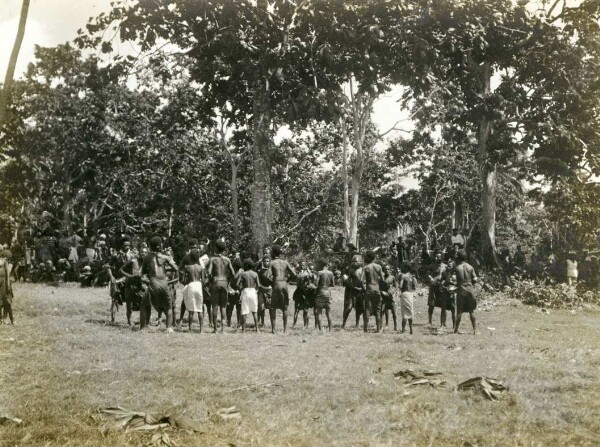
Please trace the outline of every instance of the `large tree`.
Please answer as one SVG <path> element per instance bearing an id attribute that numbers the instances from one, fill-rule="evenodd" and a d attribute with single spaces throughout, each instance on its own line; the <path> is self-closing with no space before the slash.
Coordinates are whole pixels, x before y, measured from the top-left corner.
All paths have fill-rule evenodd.
<path id="1" fill-rule="evenodd" d="M 488 264 L 497 263 L 495 248 L 498 175 L 528 160 L 534 160 L 531 172 L 551 176 L 558 174 L 550 168 L 559 165 L 575 170 L 584 165 L 593 172 L 599 172 L 598 159 L 598 105 L 599 91 L 598 72 L 600 31 L 598 25 L 600 6 L 598 2 L 584 1 L 579 6 L 571 8 L 558 1 L 533 15 L 525 2 L 516 3 L 506 0 L 483 2 L 469 0 L 458 2 L 436 2 L 421 17 L 422 26 L 415 29 L 421 40 L 421 46 L 415 47 L 409 63 L 417 76 L 411 81 L 408 99 L 422 109 L 416 117 L 424 127 L 443 123 L 455 126 L 476 143 L 471 146 L 471 152 L 477 161 L 481 187 L 482 222 L 481 241 L 482 255 Z M 428 97 L 426 92 L 436 86 L 436 94 Z"/>
<path id="2" fill-rule="evenodd" d="M 28 13 L 30 2 L 30 0 L 23 0 L 17 32 L 7 67 L 2 90 L 0 92 L 0 130 L 4 124 L 7 106 L 8 104 L 12 89 L 14 74 L 20 50 L 24 36 Z"/>

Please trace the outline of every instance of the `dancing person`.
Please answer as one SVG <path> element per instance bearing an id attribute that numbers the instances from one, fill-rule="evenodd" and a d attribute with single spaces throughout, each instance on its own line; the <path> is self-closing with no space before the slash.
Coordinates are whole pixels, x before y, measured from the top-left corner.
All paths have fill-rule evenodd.
<path id="1" fill-rule="evenodd" d="M 381 320 L 379 310 L 380 309 L 381 297 L 379 283 L 383 276 L 383 272 L 381 266 L 374 262 L 376 257 L 374 251 L 367 251 L 364 258 L 366 264 L 362 269 L 362 275 L 361 280 L 365 286 L 364 303 L 363 320 L 364 332 L 367 332 L 370 315 L 372 312 L 375 316 L 376 322 L 376 331 L 378 334 L 381 330 Z"/>
<path id="2" fill-rule="evenodd" d="M 217 240 L 215 244 L 215 248 L 216 256 L 211 257 L 208 265 L 207 272 L 211 285 L 210 292 L 212 312 L 213 328 L 213 333 L 217 333 L 217 311 L 220 310 L 220 317 L 219 321 L 221 326 L 221 334 L 224 330 L 223 323 L 228 297 L 229 281 L 234 279 L 235 275 L 231 261 L 224 253 L 226 252 L 226 244 L 221 240 Z"/>
<path id="3" fill-rule="evenodd" d="M 243 271 L 238 276 L 238 289 L 241 290 L 240 296 L 241 302 L 241 320 L 242 332 L 245 332 L 247 320 L 247 316 L 251 313 L 253 317 L 255 326 L 255 331 L 258 332 L 259 328 L 257 315 L 258 307 L 258 295 L 257 291 L 262 287 L 258 274 L 253 270 L 255 266 L 253 261 L 250 259 L 243 260 Z"/>
<path id="4" fill-rule="evenodd" d="M 184 287 L 182 293 L 183 301 L 185 305 L 182 302 L 182 308 L 188 310 L 188 325 L 189 331 L 191 334 L 194 315 L 197 314 L 200 328 L 200 333 L 202 332 L 203 318 L 203 303 L 204 299 L 203 294 L 203 283 L 204 267 L 200 261 L 200 253 L 196 250 L 189 252 L 188 263 L 183 268 L 184 273 L 183 278 Z"/>
<path id="5" fill-rule="evenodd" d="M 142 305 L 140 315 L 141 324 L 140 325 L 142 330 L 148 323 L 149 320 L 150 304 L 160 313 L 164 312 L 166 315 L 166 332 L 170 333 L 174 332 L 171 326 L 172 320 L 172 296 L 169 289 L 170 283 L 178 282 L 178 271 L 177 266 L 171 258 L 160 252 L 162 247 L 162 239 L 156 235 L 150 240 L 149 244 L 150 252 L 143 258 L 141 271 L 140 272 L 148 286 Z M 169 267 L 175 272 L 172 280 L 168 281 L 167 270 Z"/>
<path id="6" fill-rule="evenodd" d="M 317 327 L 320 331 L 322 330 L 321 321 L 321 316 L 324 308 L 326 315 L 328 322 L 328 329 L 331 333 L 332 325 L 330 314 L 331 304 L 331 293 L 329 288 L 335 286 L 333 273 L 328 268 L 328 262 L 324 259 L 320 259 L 317 264 L 317 268 L 320 270 L 317 273 L 317 282 L 315 296 L 315 319 Z"/>
<path id="7" fill-rule="evenodd" d="M 478 279 L 472 266 L 466 262 L 467 256 L 465 250 L 459 250 L 457 257 L 458 264 L 455 269 L 456 275 L 457 286 L 456 305 L 457 309 L 456 324 L 454 328 L 454 333 L 458 333 L 462 313 L 468 312 L 470 317 L 474 335 L 476 332 L 476 319 L 474 314 L 477 304 L 475 294 L 474 285 Z"/>
<path id="8" fill-rule="evenodd" d="M 270 263 L 270 271 L 272 275 L 273 281 L 271 300 L 271 305 L 269 310 L 271 323 L 271 332 L 275 334 L 276 313 L 279 308 L 282 311 L 283 329 L 284 334 L 287 329 L 287 313 L 289 302 L 288 279 L 297 277 L 296 273 L 287 260 L 280 259 L 282 251 L 280 246 L 274 245 L 271 250 L 272 261 Z"/>
<path id="9" fill-rule="evenodd" d="M 400 298 L 400 309 L 402 322 L 401 325 L 401 333 L 405 333 L 406 324 L 408 321 L 410 334 L 413 334 L 414 303 L 413 305 L 414 292 L 416 289 L 416 281 L 410 270 L 410 264 L 406 260 L 401 266 L 401 274 L 399 278 L 399 285 L 398 287 L 401 293 Z"/>
<path id="10" fill-rule="evenodd" d="M 363 305 L 364 285 L 361 280 L 362 274 L 362 260 L 360 255 L 353 255 L 350 265 L 344 277 L 344 301 L 343 320 L 341 328 L 345 329 L 346 322 L 352 309 L 355 309 L 356 319 L 356 327 L 358 327 L 360 318 L 363 311 L 364 303 Z"/>

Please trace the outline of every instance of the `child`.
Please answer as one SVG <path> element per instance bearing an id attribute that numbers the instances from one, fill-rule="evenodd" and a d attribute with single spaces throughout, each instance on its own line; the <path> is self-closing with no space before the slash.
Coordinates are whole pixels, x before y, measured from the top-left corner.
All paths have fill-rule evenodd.
<path id="1" fill-rule="evenodd" d="M 456 305 L 457 309 L 456 324 L 454 329 L 454 333 L 458 333 L 462 313 L 467 312 L 469 313 L 474 335 L 476 331 L 476 321 L 474 313 L 477 305 L 473 285 L 478 279 L 472 266 L 466 262 L 467 255 L 465 250 L 459 250 L 457 258 L 458 264 L 455 269 L 457 286 Z"/>
<path id="2" fill-rule="evenodd" d="M 262 286 L 258 274 L 253 270 L 255 266 L 253 261 L 250 259 L 243 260 L 243 271 L 239 273 L 237 282 L 238 286 L 241 291 L 241 320 L 242 332 L 245 332 L 247 316 L 251 312 L 253 317 L 255 326 L 255 331 L 259 332 L 257 314 L 258 308 L 258 297 L 257 290 Z"/>
<path id="3" fill-rule="evenodd" d="M 401 274 L 399 280 L 399 288 L 401 293 L 400 302 L 402 325 L 401 333 L 405 332 L 406 323 L 408 320 L 410 333 L 413 334 L 413 317 L 414 313 L 413 308 L 413 297 L 416 286 L 416 281 L 414 277 L 410 272 L 410 264 L 406 261 L 401 264 Z"/>
<path id="4" fill-rule="evenodd" d="M 320 269 L 317 273 L 317 287 L 315 297 L 315 317 L 317 326 L 320 331 L 322 330 L 321 323 L 321 318 L 322 310 L 325 309 L 326 315 L 328 322 L 328 329 L 331 333 L 332 325 L 330 315 L 331 295 L 329 287 L 334 287 L 335 283 L 333 273 L 328 268 L 328 263 L 325 259 L 318 260 L 317 267 Z"/>
<path id="5" fill-rule="evenodd" d="M 223 321 L 227 304 L 229 285 L 229 280 L 234 278 L 235 274 L 230 259 L 224 254 L 226 250 L 226 244 L 221 240 L 217 240 L 215 244 L 215 249 L 217 256 L 212 257 L 209 262 L 207 272 L 211 282 L 210 296 L 211 300 L 213 328 L 213 333 L 217 333 L 217 311 L 220 307 L 220 313 L 221 333 L 223 333 Z"/>
<path id="6" fill-rule="evenodd" d="M 188 323 L 189 331 L 191 334 L 194 313 L 197 313 L 200 327 L 200 333 L 202 332 L 203 316 L 203 286 L 202 279 L 204 268 L 200 260 L 200 256 L 198 251 L 195 250 L 189 253 L 190 264 L 185 265 L 183 268 L 185 286 L 182 293 L 185 307 L 189 314 Z"/>
<path id="7" fill-rule="evenodd" d="M 270 264 L 271 260 L 269 247 L 264 247 L 263 256 L 259 261 L 256 270 L 259 276 L 260 281 L 263 286 L 258 292 L 258 317 L 260 325 L 264 327 L 265 310 L 269 308 L 271 304 L 272 282 L 272 276 L 270 270 Z"/>
<path id="8" fill-rule="evenodd" d="M 366 290 L 364 298 L 364 311 L 363 316 L 364 332 L 367 332 L 370 313 L 374 313 L 376 321 L 376 331 L 378 334 L 381 330 L 381 320 L 379 312 L 381 300 L 381 296 L 380 292 L 379 283 L 383 276 L 383 272 L 381 266 L 374 262 L 376 257 L 375 253 L 372 251 L 366 251 L 365 258 L 366 265 L 363 267 L 361 280 L 364 285 Z"/>
<path id="9" fill-rule="evenodd" d="M 382 269 L 383 271 L 383 277 L 380 283 L 380 287 L 382 300 L 381 304 L 380 319 L 383 318 L 384 311 L 385 313 L 386 328 L 388 325 L 388 311 L 391 311 L 393 317 L 394 327 L 394 331 L 397 331 L 397 327 L 396 306 L 394 300 L 397 288 L 396 279 L 391 273 L 389 265 L 384 265 Z"/>
<path id="10" fill-rule="evenodd" d="M 13 256 L 9 250 L 2 250 L 0 253 L 0 306 L 1 316 L 0 322 L 4 322 L 4 317 L 8 314 L 11 324 L 14 325 L 14 319 L 12 309 L 13 293 L 12 286 L 10 282 L 10 279 L 12 267 L 9 263 L 9 259 Z"/>

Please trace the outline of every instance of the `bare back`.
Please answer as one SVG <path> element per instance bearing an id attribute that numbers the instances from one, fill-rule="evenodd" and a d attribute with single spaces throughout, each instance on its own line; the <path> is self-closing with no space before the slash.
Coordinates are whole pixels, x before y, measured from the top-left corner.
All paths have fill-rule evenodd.
<path id="1" fill-rule="evenodd" d="M 208 269 L 208 273 L 211 278 L 215 281 L 226 281 L 230 278 L 233 278 L 235 275 L 230 259 L 225 256 L 221 255 L 221 256 L 212 257 L 209 262 Z"/>
<path id="2" fill-rule="evenodd" d="M 363 267 L 362 280 L 365 285 L 366 291 L 380 291 L 379 282 L 382 279 L 383 275 L 382 269 L 380 265 L 375 263 L 370 263 Z"/>
<path id="3" fill-rule="evenodd" d="M 287 261 L 280 259 L 276 259 L 271 262 L 270 267 L 274 282 L 277 281 L 287 281 L 290 276 L 296 276 L 295 272 L 291 266 Z"/>
<path id="4" fill-rule="evenodd" d="M 166 269 L 168 265 L 176 269 L 177 268 L 169 257 L 160 253 L 149 253 L 143 258 L 141 273 L 143 274 L 147 274 L 150 279 L 167 279 Z"/>
<path id="5" fill-rule="evenodd" d="M 477 277 L 475 273 L 474 269 L 469 263 L 463 262 L 455 268 L 457 284 L 457 287 L 464 287 L 473 285 L 477 281 Z"/>

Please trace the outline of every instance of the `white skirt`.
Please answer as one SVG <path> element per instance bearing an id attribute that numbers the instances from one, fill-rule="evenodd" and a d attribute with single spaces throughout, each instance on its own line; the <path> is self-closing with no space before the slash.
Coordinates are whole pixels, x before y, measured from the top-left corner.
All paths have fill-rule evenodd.
<path id="1" fill-rule="evenodd" d="M 189 312 L 203 312 L 203 287 L 201 281 L 196 281 L 190 283 L 184 287 L 182 294 L 186 309 Z"/>
<path id="2" fill-rule="evenodd" d="M 257 312 L 258 308 L 258 299 L 257 290 L 254 288 L 244 288 L 241 293 L 241 314 L 246 315 L 252 312 Z"/>
<path id="3" fill-rule="evenodd" d="M 400 299 L 401 319 L 413 319 L 414 312 L 413 303 L 413 292 L 402 292 Z"/>

